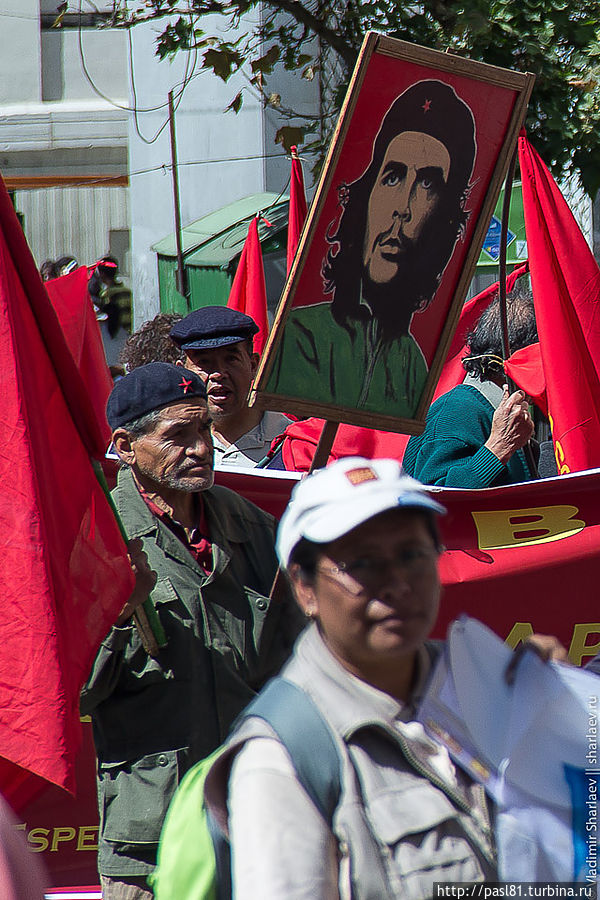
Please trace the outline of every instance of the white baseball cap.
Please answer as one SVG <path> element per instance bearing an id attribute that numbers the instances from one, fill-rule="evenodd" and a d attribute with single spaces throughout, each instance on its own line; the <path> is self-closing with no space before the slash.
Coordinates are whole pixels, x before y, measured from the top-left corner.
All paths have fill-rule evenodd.
<path id="1" fill-rule="evenodd" d="M 326 543 L 340 537 L 379 513 L 395 508 L 422 509 L 438 514 L 445 514 L 445 508 L 431 498 L 421 483 L 403 473 L 399 461 L 391 459 L 368 460 L 360 457 L 347 457 L 317 471 L 297 484 L 292 493 L 290 502 L 281 519 L 276 542 L 278 556 L 282 566 L 287 567 L 293 550 L 302 538 L 318 543 Z"/>

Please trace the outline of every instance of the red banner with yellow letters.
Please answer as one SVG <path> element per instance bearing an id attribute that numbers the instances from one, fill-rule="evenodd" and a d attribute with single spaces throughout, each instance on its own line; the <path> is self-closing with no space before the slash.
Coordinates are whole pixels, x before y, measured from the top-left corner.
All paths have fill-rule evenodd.
<path id="1" fill-rule="evenodd" d="M 514 646 L 533 631 L 557 635 L 569 650 L 572 662 L 579 665 L 600 650 L 600 615 L 594 592 L 600 569 L 600 470 L 523 484 L 476 491 L 432 487 L 436 497 L 449 511 L 441 521 L 443 540 L 447 548 L 440 561 L 444 592 L 435 636 L 443 637 L 449 622 L 463 612 L 480 619 Z M 97 821 L 91 729 L 87 726 L 77 771 L 78 795 L 76 800 L 56 788 L 49 787 L 20 809 L 22 825 L 32 852 L 41 853 L 56 885 L 94 884 L 97 880 L 95 865 Z M 217 482 L 234 489 L 279 518 L 299 476 L 263 473 L 252 475 L 241 472 L 217 472 Z"/>
<path id="2" fill-rule="evenodd" d="M 532 631 L 556 635 L 570 651 L 571 660 L 578 665 L 600 650 L 600 613 L 592 593 L 596 578 L 600 577 L 600 469 L 587 472 L 484 490 L 470 490 L 434 487 L 430 489 L 449 512 L 440 522 L 446 551 L 441 558 L 440 567 L 444 593 L 435 637 L 444 636 L 448 623 L 462 613 L 466 613 L 483 621 L 502 637 L 516 643 Z M 278 517 L 282 514 L 295 481 L 288 478 L 217 472 L 217 481 L 243 494 Z"/>

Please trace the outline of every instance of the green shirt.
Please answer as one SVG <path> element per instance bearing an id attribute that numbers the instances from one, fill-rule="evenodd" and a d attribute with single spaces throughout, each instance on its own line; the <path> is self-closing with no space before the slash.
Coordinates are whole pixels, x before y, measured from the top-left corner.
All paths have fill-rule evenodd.
<path id="1" fill-rule="evenodd" d="M 332 316 L 330 302 L 292 310 L 286 323 L 283 336 L 265 391 L 292 398 L 306 398 L 315 402 L 362 409 L 376 413 L 413 418 L 429 371 L 421 350 L 410 333 L 389 341 L 382 341 L 378 320 L 373 316 L 368 322 L 352 321 L 347 328 L 337 323 Z"/>
<path id="2" fill-rule="evenodd" d="M 425 429 L 421 435 L 409 439 L 403 460 L 403 467 L 407 473 L 425 484 L 472 489 L 503 485 L 531 480 L 532 476 L 522 450 L 516 451 L 505 466 L 485 445 L 491 431 L 495 407 L 476 385 L 466 383 L 457 386 L 436 400 L 428 412 Z M 490 383 L 486 383 L 490 395 L 495 398 L 497 407 L 502 397 L 502 389 Z"/>

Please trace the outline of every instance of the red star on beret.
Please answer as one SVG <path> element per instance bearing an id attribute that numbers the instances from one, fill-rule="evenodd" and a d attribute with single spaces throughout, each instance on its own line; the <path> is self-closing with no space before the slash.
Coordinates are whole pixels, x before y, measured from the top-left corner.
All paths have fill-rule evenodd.
<path id="1" fill-rule="evenodd" d="M 432 101 L 426 98 L 425 102 L 422 107 L 425 113 L 429 111 L 431 106 Z"/>
<path id="2" fill-rule="evenodd" d="M 184 377 L 183 376 L 182 381 L 179 385 L 183 388 L 183 393 L 186 394 L 189 389 L 192 385 L 192 379 L 188 380 Z"/>

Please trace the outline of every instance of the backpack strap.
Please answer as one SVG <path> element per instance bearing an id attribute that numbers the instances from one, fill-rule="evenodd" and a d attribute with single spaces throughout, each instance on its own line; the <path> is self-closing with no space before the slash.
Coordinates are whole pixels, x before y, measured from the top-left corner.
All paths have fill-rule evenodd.
<path id="1" fill-rule="evenodd" d="M 256 698 L 246 708 L 237 720 L 236 725 L 251 717 L 260 717 L 270 726 L 286 749 L 302 785 L 327 823 L 331 824 L 340 797 L 342 764 L 341 755 L 330 728 L 312 699 L 302 688 L 278 675 L 271 680 Z"/>
<path id="2" fill-rule="evenodd" d="M 228 742 L 221 757 L 215 761 L 218 768 L 221 763 L 229 768 L 237 751 L 243 746 L 243 739 L 236 747 L 236 733 L 249 718 L 260 718 L 266 722 L 286 749 L 301 784 L 330 827 L 341 793 L 342 757 L 331 730 L 312 699 L 302 688 L 277 675 L 269 682 L 236 719 Z M 206 824 L 212 840 L 216 867 L 214 885 L 217 900 L 231 900 L 231 858 L 229 841 L 217 816 L 213 813 L 210 803 L 205 803 Z"/>
<path id="3" fill-rule="evenodd" d="M 205 809 L 206 825 L 212 841 L 215 864 L 215 884 L 216 900 L 232 900 L 231 856 L 231 850 L 229 841 L 221 829 L 210 809 Z"/>

